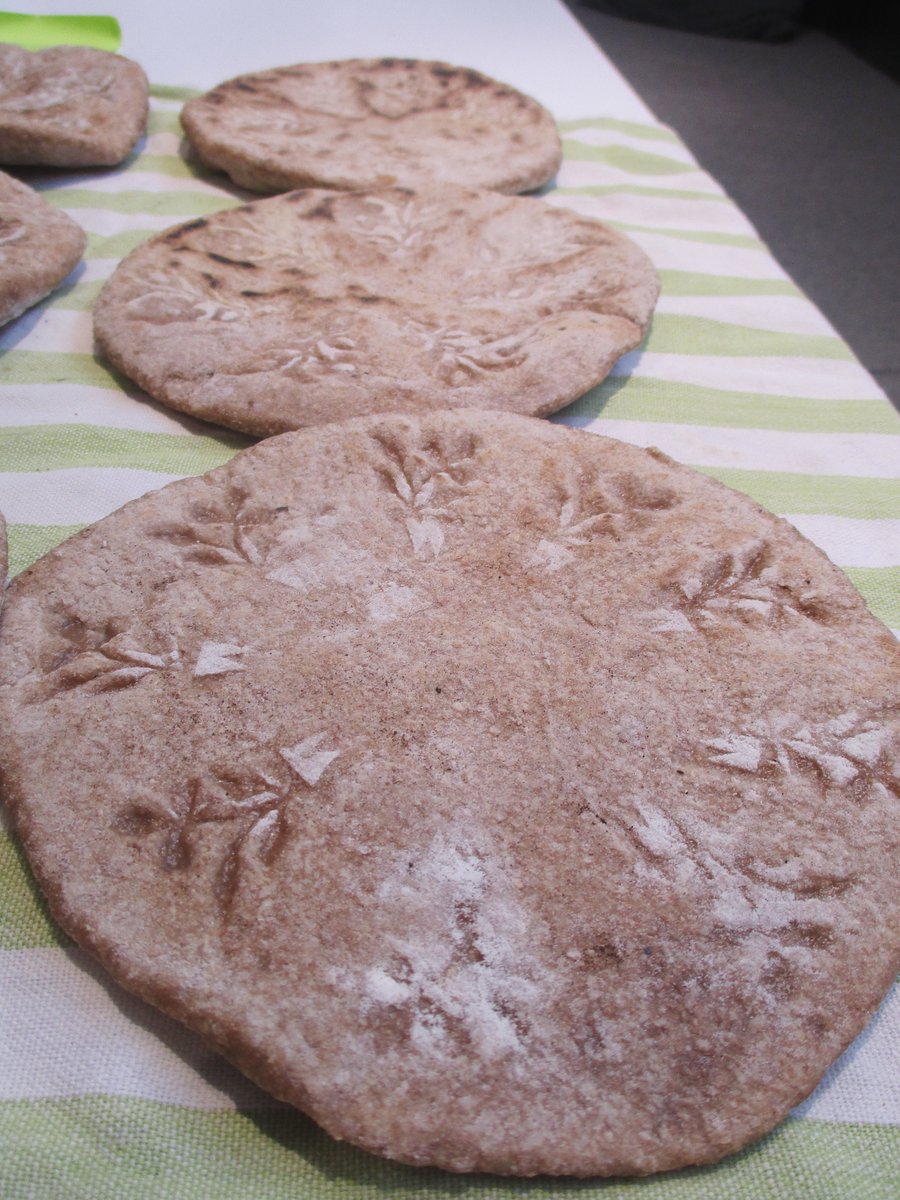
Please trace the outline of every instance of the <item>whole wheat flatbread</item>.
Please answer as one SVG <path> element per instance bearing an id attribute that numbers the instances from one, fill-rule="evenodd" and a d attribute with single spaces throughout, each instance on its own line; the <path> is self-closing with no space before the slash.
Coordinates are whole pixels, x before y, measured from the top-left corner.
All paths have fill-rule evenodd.
<path id="1" fill-rule="evenodd" d="M 31 188 L 0 171 L 0 325 L 7 323 L 48 295 L 67 277 L 81 259 L 87 240 L 83 229 L 66 214 L 53 207 Z"/>
<path id="2" fill-rule="evenodd" d="M 898 647 L 841 573 L 789 526 L 741 496 L 657 454 L 543 422 L 493 412 L 337 423 L 264 441 L 206 477 L 181 481 L 136 501 L 61 547 L 12 582 L 0 634 L 0 760 L 5 800 L 57 919 L 125 985 L 198 1031 L 262 1085 L 305 1110 L 336 1136 L 404 1162 L 507 1173 L 639 1174 L 717 1159 L 766 1132 L 805 1096 L 870 1015 L 899 965 Z"/>
<path id="3" fill-rule="evenodd" d="M 56 46 L 33 53 L 11 44 L 0 44 L 0 164 L 72 167 L 106 166 L 121 163 L 134 147 L 145 128 L 148 108 L 148 83 L 142 68 L 130 59 L 84 46 Z"/>
<path id="4" fill-rule="evenodd" d="M 432 182 L 454 183 L 513 193 L 536 189 L 554 177 L 561 159 L 560 139 L 552 116 L 533 99 L 476 71 L 439 62 L 386 58 L 301 64 L 238 77 L 191 101 L 183 107 L 182 122 L 189 140 L 204 163 L 227 172 L 235 182 L 254 191 L 275 192 L 310 186 L 357 190 L 392 185 L 415 187 Z"/>
<path id="5" fill-rule="evenodd" d="M 432 408 L 492 407 L 543 416 L 557 410 L 604 378 L 615 361 L 643 338 L 659 288 L 650 260 L 629 239 L 594 220 L 532 200 L 434 184 L 414 192 L 396 188 L 356 194 L 309 190 L 263 200 L 158 234 L 128 256 L 105 285 L 95 308 L 96 342 L 110 361 L 157 399 L 174 408 L 250 433 L 266 435 L 317 423 L 380 411 L 420 412 Z"/>

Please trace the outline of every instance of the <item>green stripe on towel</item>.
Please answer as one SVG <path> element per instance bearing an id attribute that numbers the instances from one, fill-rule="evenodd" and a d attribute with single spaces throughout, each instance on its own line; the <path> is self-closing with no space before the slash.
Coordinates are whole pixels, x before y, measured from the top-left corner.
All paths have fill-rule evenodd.
<path id="1" fill-rule="evenodd" d="M 0 384 L 17 385 L 56 383 L 61 385 L 74 384 L 101 387 L 121 391 L 120 383 L 110 370 L 102 365 L 91 355 L 85 353 L 20 350 L 10 350 L 0 357 Z"/>
<path id="2" fill-rule="evenodd" d="M 8 434 L 0 445 L 0 471 L 20 472 L 56 470 L 77 467 L 96 467 L 135 468 L 169 474 L 194 475 L 201 474 L 228 461 L 239 450 L 250 444 L 250 439 L 224 431 L 218 436 L 158 433 L 80 424 L 48 424 L 6 429 L 3 434 Z"/>
<path id="3" fill-rule="evenodd" d="M 766 250 L 765 244 L 755 236 L 739 233 L 732 233 L 709 230 L 699 230 L 652 226 L 627 222 L 613 218 L 604 218 L 604 223 L 625 233 L 643 233 L 685 241 L 701 243 L 726 245 L 745 249 Z"/>
<path id="4" fill-rule="evenodd" d="M 98 259 L 121 259 L 148 239 L 161 231 L 154 229 L 145 229 L 141 230 L 127 230 L 108 235 L 88 234 L 87 248 L 84 256 L 86 260 Z"/>
<path id="5" fill-rule="evenodd" d="M 828 335 L 812 335 L 766 330 L 689 315 L 656 312 L 652 319 L 649 334 L 643 346 L 645 350 L 662 353 L 723 357 L 774 356 L 822 358 L 854 361 L 852 351 L 840 338 Z"/>
<path id="6" fill-rule="evenodd" d="M 900 630 L 900 566 L 878 568 L 845 568 L 845 572 L 866 600 L 873 614 L 891 628 Z"/>
<path id="7" fill-rule="evenodd" d="M 827 475 L 755 471 L 701 466 L 695 469 L 749 496 L 773 512 L 787 514 L 819 514 L 872 520 L 900 518 L 900 480 Z"/>
<path id="8" fill-rule="evenodd" d="M 9 574 L 11 578 L 23 571 L 56 546 L 85 527 L 84 523 L 69 525 L 41 525 L 13 524 L 8 527 L 9 553 Z"/>
<path id="9" fill-rule="evenodd" d="M 640 138 L 657 141 L 664 141 L 680 145 L 680 139 L 673 131 L 663 126 L 615 118 L 597 118 L 582 120 L 571 120 L 557 123 L 561 133 L 575 133 L 580 129 L 592 129 L 609 130 Z"/>
<path id="10" fill-rule="evenodd" d="M 577 400 L 563 415 L 599 417 L 727 428 L 768 429 L 790 432 L 818 432 L 899 434 L 900 428 L 896 416 L 882 399 L 824 399 L 727 390 L 644 376 L 612 376 Z"/>
<path id="11" fill-rule="evenodd" d="M 71 945 L 69 940 L 52 919 L 45 901 L 35 883 L 16 840 L 0 831 L 0 951 Z"/>
<path id="12" fill-rule="evenodd" d="M 0 1103 L 0 1135 L 7 1150 L 0 1161 L 0 1181 L 9 1196 L 58 1196 L 73 1200 L 195 1200 L 199 1196 L 225 1200 L 298 1200 L 299 1196 L 327 1200 L 499 1200 L 511 1196 L 541 1200 L 756 1200 L 772 1195 L 781 1200 L 885 1200 L 894 1197 L 900 1131 L 891 1127 L 789 1119 L 760 1142 L 717 1165 L 635 1180 L 594 1180 L 504 1179 L 483 1175 L 458 1175 L 381 1160 L 327 1136 L 306 1116 L 286 1108 L 260 1108 L 247 1113 L 204 1111 L 127 1097 L 85 1097 Z"/>
<path id="13" fill-rule="evenodd" d="M 619 144 L 595 145 L 568 138 L 562 140 L 565 161 L 586 162 L 598 162 L 637 175 L 657 176 L 696 173 L 699 169 L 695 164 Z"/>
<path id="14" fill-rule="evenodd" d="M 554 188 L 552 194 L 561 196 L 576 195 L 602 196 L 607 195 L 628 195 L 647 196 L 668 199 L 681 199 L 730 204 L 732 203 L 727 196 L 718 194 L 664 186 L 639 185 L 620 183 L 601 185 L 592 184 Z"/>
<path id="15" fill-rule="evenodd" d="M 802 292 L 790 280 L 781 278 L 763 279 L 727 276 L 671 269 L 658 271 L 664 295 L 698 296 L 751 295 L 782 295 L 802 297 Z"/>
<path id="16" fill-rule="evenodd" d="M 203 215 L 240 205 L 242 201 L 218 195 L 187 190 L 179 191 L 156 191 L 134 190 L 112 192 L 79 188 L 44 193 L 46 199 L 56 207 L 67 210 L 90 209 L 131 214 L 185 216 Z"/>

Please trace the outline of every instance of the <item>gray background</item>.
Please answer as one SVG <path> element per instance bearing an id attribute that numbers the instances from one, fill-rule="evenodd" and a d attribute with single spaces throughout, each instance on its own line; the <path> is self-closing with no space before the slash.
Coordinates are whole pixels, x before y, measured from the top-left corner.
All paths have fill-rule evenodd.
<path id="1" fill-rule="evenodd" d="M 900 409 L 900 86 L 892 76 L 893 64 L 888 36 L 873 38 L 871 62 L 862 57 L 870 48 L 815 28 L 802 28 L 797 37 L 780 43 L 748 41 L 677 30 L 609 15 L 576 0 L 563 1 L 662 122 L 672 125 L 697 158 L 741 207 L 787 272 L 813 300 Z"/>

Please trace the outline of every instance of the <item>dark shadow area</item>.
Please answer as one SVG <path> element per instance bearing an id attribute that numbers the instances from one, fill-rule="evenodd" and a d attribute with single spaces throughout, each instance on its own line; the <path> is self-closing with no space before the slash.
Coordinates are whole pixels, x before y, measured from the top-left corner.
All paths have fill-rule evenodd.
<path id="1" fill-rule="evenodd" d="M 614 1189 L 619 1196 L 624 1185 L 637 1195 L 663 1196 L 674 1182 L 686 1188 L 694 1178 L 707 1186 L 720 1164 L 687 1168 L 643 1178 L 579 1178 L 543 1176 L 524 1178 L 483 1174 L 456 1174 L 436 1168 L 415 1167 L 380 1158 L 346 1143 L 334 1140 L 302 1113 L 285 1108 L 244 1114 L 267 1139 L 301 1158 L 323 1177 L 348 1189 L 363 1186 L 367 1196 L 404 1197 L 417 1200 L 426 1194 L 430 1197 L 496 1200 L 500 1194 L 547 1199 L 551 1195 L 576 1198 L 582 1196 L 601 1200 L 606 1189 Z M 782 1135 L 777 1128 L 758 1143 L 724 1159 L 721 1165 L 726 1168 L 765 1154 L 772 1140 Z"/>
<path id="2" fill-rule="evenodd" d="M 781 265 L 824 314 L 899 408 L 900 402 L 900 280 L 896 266 L 900 260 L 900 154 L 897 147 L 900 124 L 900 85 L 847 48 L 863 27 L 846 12 L 829 15 L 821 4 L 818 18 L 828 29 L 799 24 L 797 35 L 782 41 L 748 40 L 687 31 L 608 14 L 614 0 L 564 0 L 571 11 L 661 121 L 672 126 L 753 223 Z M 845 43 L 832 35 L 838 23 Z"/>
<path id="3" fill-rule="evenodd" d="M 17 316 L 10 318 L 6 324 L 0 325 L 0 358 L 9 351 L 15 349 L 20 341 L 30 334 L 41 319 L 52 301 L 70 293 L 81 280 L 85 271 L 85 262 L 80 260 L 66 278 L 46 295 L 37 300 Z"/>
<path id="4" fill-rule="evenodd" d="M 854 0 L 854 4 L 841 0 L 811 0 L 804 9 L 803 18 L 810 26 L 824 30 L 868 63 L 900 83 L 900 7 L 895 0 Z"/>
<path id="5" fill-rule="evenodd" d="M 230 1099 L 233 1104 L 248 1115 L 254 1115 L 255 1108 L 282 1109 L 285 1117 L 294 1118 L 295 1112 L 258 1088 L 193 1032 L 120 986 L 106 972 L 90 955 L 74 944 L 66 948 L 67 956 L 76 968 L 86 972 L 103 988 L 110 1000 L 129 1023 L 146 1031 L 187 1067 L 201 1077 L 205 1083 Z"/>

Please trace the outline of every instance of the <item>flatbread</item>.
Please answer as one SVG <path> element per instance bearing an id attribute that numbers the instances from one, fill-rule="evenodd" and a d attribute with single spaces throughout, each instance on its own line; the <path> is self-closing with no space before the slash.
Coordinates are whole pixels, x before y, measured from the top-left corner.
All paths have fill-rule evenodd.
<path id="1" fill-rule="evenodd" d="M 58 919 L 121 983 L 195 1029 L 263 1086 L 305 1110 L 334 1135 L 403 1162 L 506 1173 L 639 1174 L 717 1159 L 765 1132 L 805 1096 L 870 1015 L 898 968 L 898 647 L 841 573 L 791 527 L 742 497 L 658 454 L 537 420 L 478 412 L 368 419 L 267 439 L 205 477 L 177 482 L 126 507 L 49 555 L 11 584 L 0 635 L 0 774 L 19 834 Z"/>
<path id="2" fill-rule="evenodd" d="M 236 184 L 259 192 L 281 192 L 309 186 L 357 190 L 393 185 L 416 187 L 431 182 L 455 183 L 513 193 L 535 190 L 553 178 L 561 161 L 561 144 L 553 117 L 533 99 L 478 72 L 440 62 L 387 58 L 302 64 L 240 76 L 185 104 L 181 120 L 188 138 L 202 161 L 229 174 Z"/>
<path id="3" fill-rule="evenodd" d="M 5 173 L 0 172 L 0 325 L 7 323 L 41 300 L 63 282 L 81 259 L 88 240 L 82 228 L 66 214 L 53 207 L 34 190 Z"/>
<path id="4" fill-rule="evenodd" d="M 7 165 L 40 165 L 66 167 L 113 166 L 123 161 L 134 147 L 145 128 L 148 109 L 148 83 L 142 68 L 130 59 L 86 46 L 56 46 L 33 53 L 11 44 L 0 44 L 0 163 Z"/>
<path id="5" fill-rule="evenodd" d="M 659 283 L 649 258 L 623 235 L 591 219 L 532 200 L 442 184 L 411 191 L 394 188 L 351 194 L 312 189 L 264 200 L 193 221 L 152 238 L 128 256 L 105 285 L 94 310 L 97 344 L 111 363 L 168 406 L 253 434 L 269 435 L 311 424 L 382 411 L 420 412 L 436 408 L 491 407 L 538 415 L 554 412 L 603 379 L 619 356 L 642 341 L 657 295 Z"/>

